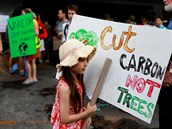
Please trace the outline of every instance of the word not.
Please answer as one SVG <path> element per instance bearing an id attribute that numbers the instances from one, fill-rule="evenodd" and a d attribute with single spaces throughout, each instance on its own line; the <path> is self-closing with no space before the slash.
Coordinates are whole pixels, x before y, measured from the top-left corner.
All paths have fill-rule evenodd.
<path id="1" fill-rule="evenodd" d="M 105 47 L 104 39 L 107 33 L 108 32 L 112 32 L 112 28 L 111 26 L 107 26 L 102 32 L 100 38 L 100 43 L 103 49 L 107 50 L 111 48 L 112 46 L 114 50 L 118 50 L 122 47 L 124 41 L 124 47 L 123 45 L 125 51 L 129 52 L 130 53 L 134 51 L 136 49 L 134 48 L 130 48 L 128 47 L 128 43 L 130 39 L 132 36 L 136 36 L 136 33 L 134 32 L 132 32 L 132 26 L 130 25 L 127 32 L 125 31 L 123 31 L 120 37 L 120 40 L 118 46 L 116 46 L 116 39 L 117 37 L 115 33 L 113 36 L 112 43 L 110 45 L 106 46 Z M 124 35 L 126 35 L 126 37 L 125 42 L 124 39 Z"/>
<path id="2" fill-rule="evenodd" d="M 123 103 L 121 104 L 126 105 L 126 107 L 138 112 L 140 114 L 146 117 L 147 118 L 151 118 L 153 113 L 152 112 L 154 111 L 152 111 L 154 107 L 154 104 L 153 103 L 149 103 L 145 100 L 138 98 L 140 97 L 134 96 L 132 96 L 129 92 L 128 94 L 128 89 L 126 89 L 122 87 L 118 87 L 118 90 L 121 91 L 121 92 L 117 101 L 119 103 Z"/>
<path id="3" fill-rule="evenodd" d="M 128 72 L 131 68 L 132 69 L 136 72 L 140 72 L 144 74 L 145 75 L 149 75 L 149 73 L 151 77 L 156 77 L 154 78 L 162 80 L 162 78 L 165 73 L 166 68 L 165 66 L 162 70 L 162 67 L 156 62 L 154 63 L 150 60 L 152 59 L 147 58 L 147 59 L 144 57 L 143 56 L 139 57 L 139 60 L 137 64 L 136 63 L 135 55 L 133 53 L 130 60 L 128 64 L 124 64 L 125 57 L 126 58 L 128 57 L 124 54 L 122 54 L 120 58 L 120 65 L 124 70 L 128 70 Z"/>
<path id="4" fill-rule="evenodd" d="M 134 80 L 132 80 L 130 75 L 129 74 L 125 85 L 127 87 L 129 87 L 129 84 L 133 90 L 136 89 L 138 93 L 142 93 L 144 90 L 146 86 L 146 84 L 150 85 L 150 87 L 147 93 L 147 96 L 150 97 L 151 97 L 152 93 L 153 93 L 154 87 L 160 88 L 160 84 L 151 80 L 147 79 L 145 82 L 144 78 L 138 78 L 138 77 L 136 74 L 133 79 Z"/>

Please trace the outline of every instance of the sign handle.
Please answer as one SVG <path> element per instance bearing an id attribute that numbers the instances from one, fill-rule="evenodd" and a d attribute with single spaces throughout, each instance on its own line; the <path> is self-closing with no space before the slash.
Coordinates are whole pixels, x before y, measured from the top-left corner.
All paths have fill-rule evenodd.
<path id="1" fill-rule="evenodd" d="M 100 75 L 95 88 L 94 91 L 90 104 L 91 106 L 95 105 L 98 98 L 101 92 L 103 85 L 109 69 L 111 64 L 112 60 L 108 58 L 107 57 L 104 63 L 104 66 L 103 67 Z M 86 129 L 86 125 L 88 122 L 91 116 L 89 116 L 86 118 L 85 119 L 83 123 L 82 129 Z"/>

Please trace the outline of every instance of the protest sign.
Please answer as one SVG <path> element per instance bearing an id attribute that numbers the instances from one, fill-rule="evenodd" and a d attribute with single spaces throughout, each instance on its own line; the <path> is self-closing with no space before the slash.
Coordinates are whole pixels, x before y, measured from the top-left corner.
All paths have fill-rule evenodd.
<path id="1" fill-rule="evenodd" d="M 9 17 L 8 15 L 0 15 L 0 34 L 2 32 L 6 32 L 7 20 Z"/>
<path id="2" fill-rule="evenodd" d="M 34 27 L 33 21 L 33 17 L 32 13 L 28 13 L 30 14 L 27 14 L 10 18 L 8 20 L 8 32 L 10 47 L 10 53 L 12 58 L 22 56 L 31 55 L 36 53 L 36 42 L 35 38 L 36 38 Z"/>
<path id="3" fill-rule="evenodd" d="M 78 15 L 74 15 L 72 22 L 69 29 L 68 38 L 76 38 L 85 43 L 90 42 L 90 44 L 94 44 L 98 41 L 97 47 L 97 51 L 95 56 L 89 65 L 84 76 L 84 80 L 86 85 L 87 95 L 91 98 L 103 65 L 104 58 L 110 58 L 112 61 L 112 63 L 103 86 L 103 88 L 99 97 L 105 101 L 121 109 L 146 122 L 151 123 L 152 118 L 156 105 L 162 83 L 168 63 L 170 58 L 172 45 L 171 47 L 172 38 L 171 40 L 172 31 L 168 30 L 145 26 L 133 25 L 125 23 L 115 22 L 92 18 Z"/>

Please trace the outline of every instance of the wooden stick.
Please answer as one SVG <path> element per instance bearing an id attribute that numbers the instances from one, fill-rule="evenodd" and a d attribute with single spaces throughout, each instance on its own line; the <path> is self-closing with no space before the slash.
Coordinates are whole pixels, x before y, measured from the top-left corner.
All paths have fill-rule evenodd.
<path id="1" fill-rule="evenodd" d="M 95 88 L 92 98 L 90 104 L 91 106 L 95 105 L 98 98 L 101 92 L 103 85 L 109 69 L 111 64 L 112 60 L 108 58 L 106 58 L 105 62 L 100 75 Z M 82 128 L 82 129 L 86 129 L 86 125 L 88 122 L 91 116 L 90 116 L 86 118 L 85 118 Z"/>

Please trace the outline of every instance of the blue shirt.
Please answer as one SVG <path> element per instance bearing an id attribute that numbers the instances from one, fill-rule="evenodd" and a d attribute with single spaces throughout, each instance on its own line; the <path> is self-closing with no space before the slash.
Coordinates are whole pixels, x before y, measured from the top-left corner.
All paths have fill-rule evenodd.
<path id="1" fill-rule="evenodd" d="M 172 18 L 171 18 L 167 28 L 168 29 L 172 30 Z"/>

